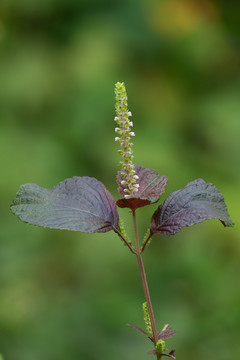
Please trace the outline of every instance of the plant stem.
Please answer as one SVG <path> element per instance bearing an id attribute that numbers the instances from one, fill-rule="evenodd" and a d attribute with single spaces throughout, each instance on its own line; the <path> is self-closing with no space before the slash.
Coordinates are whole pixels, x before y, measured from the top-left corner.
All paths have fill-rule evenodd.
<path id="1" fill-rule="evenodd" d="M 135 211 L 133 211 L 133 219 L 135 236 L 137 253 L 136 253 L 138 261 L 141 277 L 145 296 L 148 308 L 151 324 L 153 335 L 154 344 L 156 345 L 158 340 L 158 334 L 152 305 L 147 281 L 143 262 L 140 249 L 138 231 Z M 161 355 L 157 353 L 157 359 L 161 359 Z"/>
<path id="2" fill-rule="evenodd" d="M 136 254 L 136 250 L 134 248 L 125 238 L 118 230 L 117 228 L 113 227 L 114 232 L 118 234 L 125 243 L 129 248 L 132 253 Z"/>
<path id="3" fill-rule="evenodd" d="M 150 240 L 153 235 L 153 233 L 150 233 L 147 239 L 144 243 L 140 249 L 140 253 L 142 253 L 144 250 L 146 246 Z"/>

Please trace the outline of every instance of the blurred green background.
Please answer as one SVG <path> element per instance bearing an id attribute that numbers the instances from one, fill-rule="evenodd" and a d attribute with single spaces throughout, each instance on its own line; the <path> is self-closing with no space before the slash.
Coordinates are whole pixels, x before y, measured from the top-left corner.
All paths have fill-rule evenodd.
<path id="1" fill-rule="evenodd" d="M 179 333 L 167 342 L 168 349 L 176 348 L 177 359 L 201 359 L 222 360 L 240 358 L 240 244 L 238 219 L 240 211 L 240 136 L 239 3 L 235 1 L 159 0 L 126 0 L 119 1 L 101 0 L 2 0 L 0 7 L 0 154 L 1 172 L 0 180 L 1 216 L 0 239 L 0 351 L 6 360 L 111 360 L 149 359 L 147 353 L 152 347 L 145 338 L 125 325 L 129 323 L 143 327 L 141 306 L 144 298 L 136 260 L 115 234 L 89 234 L 43 229 L 21 223 L 8 208 L 20 185 L 29 182 L 50 188 L 67 177 L 89 175 L 101 180 L 117 199 L 115 176 L 119 168 L 118 146 L 114 141 L 114 83 L 123 80 L 127 87 L 130 109 L 133 114 L 135 163 L 152 168 L 169 177 L 165 198 L 169 193 L 185 186 L 188 182 L 200 177 L 215 184 L 224 195 L 231 216 L 236 224 L 234 228 L 223 228 L 219 221 L 213 220 L 184 229 L 173 237 L 155 236 L 143 256 L 159 330 L 168 322 Z M 157 204 L 138 210 L 139 231 L 143 235 Z M 128 210 L 120 209 L 120 214 L 125 220 L 127 229 L 132 233 Z"/>

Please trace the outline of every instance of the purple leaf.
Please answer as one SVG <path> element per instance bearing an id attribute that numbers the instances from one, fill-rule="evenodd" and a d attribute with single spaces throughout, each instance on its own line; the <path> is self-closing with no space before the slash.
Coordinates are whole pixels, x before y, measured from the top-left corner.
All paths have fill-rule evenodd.
<path id="1" fill-rule="evenodd" d="M 157 354 L 155 349 L 150 350 L 147 354 L 152 355 L 156 355 Z"/>
<path id="2" fill-rule="evenodd" d="M 169 353 L 169 355 L 172 355 L 174 359 L 175 357 L 175 349 L 172 349 Z"/>
<path id="3" fill-rule="evenodd" d="M 35 225 L 51 228 L 64 229 L 91 233 L 98 232 L 107 232 L 118 227 L 119 220 L 115 200 L 102 183 L 94 178 L 85 176 L 83 177 L 75 177 L 62 181 L 52 189 L 48 189 L 42 188 L 35 184 L 26 184 L 21 186 L 11 207 L 12 211 L 23 221 Z"/>
<path id="4" fill-rule="evenodd" d="M 165 356 L 173 359 L 176 359 L 175 354 L 175 349 L 172 350 L 168 353 L 170 354 L 165 353 L 161 353 L 161 357 Z M 155 349 L 152 350 L 147 353 L 150 355 L 156 355 L 157 353 Z"/>
<path id="5" fill-rule="evenodd" d="M 133 211 L 140 207 L 142 207 L 151 204 L 151 201 L 145 199 L 135 198 L 122 198 L 117 201 L 117 205 L 121 208 L 127 208 L 125 207 L 132 209 Z"/>
<path id="6" fill-rule="evenodd" d="M 145 331 L 138 327 L 130 324 L 126 324 L 130 327 L 133 328 L 150 339 L 152 342 L 153 340 Z"/>
<path id="7" fill-rule="evenodd" d="M 135 165 L 135 174 L 139 177 L 136 181 L 137 184 L 139 184 L 138 192 L 133 196 L 129 198 L 123 198 L 117 201 L 117 205 L 120 207 L 127 207 L 133 210 L 146 205 L 157 202 L 159 200 L 159 196 L 165 191 L 165 187 L 169 179 L 165 175 L 160 176 L 155 170 L 143 167 L 139 165 Z M 121 184 L 122 179 L 121 176 L 121 172 L 118 172 L 117 177 L 118 190 L 120 194 L 124 197 L 125 193 L 124 188 Z"/>
<path id="8" fill-rule="evenodd" d="M 158 339 L 167 339 L 173 336 L 178 332 L 174 330 L 171 330 L 171 327 L 168 325 L 166 329 L 162 331 L 161 330 L 158 334 Z"/>
<path id="9" fill-rule="evenodd" d="M 226 205 L 223 196 L 217 188 L 212 183 L 206 183 L 203 179 L 198 179 L 189 183 L 188 183 L 186 187 L 170 194 L 164 202 L 155 212 L 151 220 L 151 232 L 161 234 L 172 235 L 180 231 L 182 227 L 191 225 L 202 222 L 205 220 L 212 218 L 217 218 L 222 222 L 224 226 L 233 226 L 234 224 L 228 213 Z"/>

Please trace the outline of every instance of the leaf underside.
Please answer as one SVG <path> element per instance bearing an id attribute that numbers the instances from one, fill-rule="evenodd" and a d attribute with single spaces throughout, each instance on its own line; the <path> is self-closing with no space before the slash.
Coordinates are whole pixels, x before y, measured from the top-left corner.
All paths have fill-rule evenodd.
<path id="1" fill-rule="evenodd" d="M 152 341 L 154 340 L 150 337 L 152 336 L 150 336 L 143 330 L 137 326 L 129 324 L 126 324 L 130 327 L 133 328 L 150 339 Z"/>
<path id="2" fill-rule="evenodd" d="M 64 180 L 51 189 L 42 188 L 35 184 L 26 184 L 21 186 L 11 207 L 12 211 L 23 221 L 31 224 L 49 228 L 64 229 L 91 233 L 98 232 L 107 232 L 118 227 L 119 220 L 115 200 L 102 183 L 94 178 L 85 176 L 83 177 L 75 177 Z"/>
<path id="3" fill-rule="evenodd" d="M 230 217 L 222 194 L 220 192 L 212 183 L 206 183 L 203 179 L 198 179 L 189 183 L 182 189 L 172 193 L 166 199 L 163 204 L 161 204 L 155 212 L 151 220 L 151 232 L 161 234 L 172 235 L 180 231 L 182 227 L 199 223 L 211 218 L 216 218 L 220 220 L 224 226 L 234 226 L 234 223 Z"/>
<path id="4" fill-rule="evenodd" d="M 166 339 L 170 338 L 176 334 L 178 332 L 174 330 L 171 330 L 171 328 L 169 325 L 166 330 L 160 331 L 158 334 L 158 339 Z"/>
<path id="5" fill-rule="evenodd" d="M 138 192 L 133 195 L 135 196 L 128 198 L 122 198 L 117 201 L 117 205 L 120 207 L 126 207 L 130 208 L 134 210 L 140 207 L 145 206 L 158 201 L 161 194 L 165 191 L 165 187 L 168 181 L 167 177 L 163 175 L 160 176 L 155 170 L 143 167 L 139 165 L 135 165 L 135 174 L 139 177 L 136 181 L 137 184 L 139 184 Z M 118 190 L 120 194 L 124 197 L 125 193 L 124 188 L 121 184 L 122 179 L 121 172 L 118 172 L 117 177 Z"/>

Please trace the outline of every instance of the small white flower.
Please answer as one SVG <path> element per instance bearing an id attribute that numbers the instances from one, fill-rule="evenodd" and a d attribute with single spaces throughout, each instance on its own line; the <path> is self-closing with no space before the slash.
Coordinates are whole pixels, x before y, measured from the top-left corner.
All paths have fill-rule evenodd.
<path id="1" fill-rule="evenodd" d="M 132 176 L 136 179 L 139 179 L 139 176 L 137 175 Z"/>
<path id="2" fill-rule="evenodd" d="M 115 110 L 116 108 L 116 115 L 114 119 L 116 122 L 116 126 L 115 131 L 117 134 L 115 140 L 119 142 L 121 148 L 118 151 L 124 161 L 119 162 L 122 168 L 121 173 L 121 178 L 120 183 L 123 188 L 125 198 L 131 198 L 134 192 L 138 192 L 139 185 L 136 185 L 137 180 L 139 177 L 135 175 L 134 166 L 132 162 L 134 157 L 133 156 L 132 148 L 133 144 L 131 141 L 131 137 L 135 136 L 135 133 L 131 131 L 133 126 L 133 122 L 129 120 L 133 113 L 127 110 L 127 99 L 125 87 L 123 83 L 117 83 L 115 87 L 116 103 Z"/>
<path id="3" fill-rule="evenodd" d="M 134 185 L 137 189 L 141 186 L 139 184 L 136 184 Z"/>

